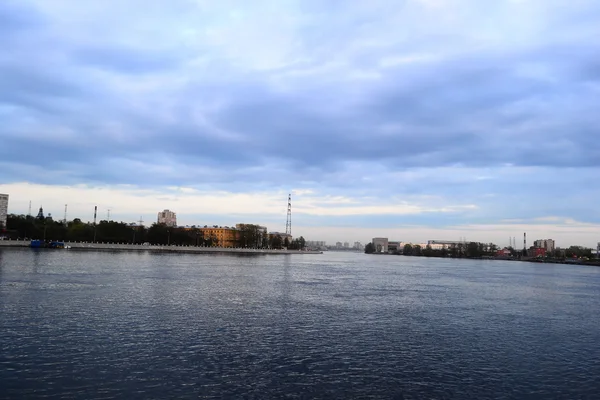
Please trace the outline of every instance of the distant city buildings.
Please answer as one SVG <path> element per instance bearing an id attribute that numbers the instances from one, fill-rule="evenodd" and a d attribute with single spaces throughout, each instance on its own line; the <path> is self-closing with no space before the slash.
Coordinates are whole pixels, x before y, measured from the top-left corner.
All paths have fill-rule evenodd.
<path id="1" fill-rule="evenodd" d="M 325 248 L 326 246 L 326 242 L 324 241 L 306 241 L 306 246 L 310 248 Z"/>
<path id="2" fill-rule="evenodd" d="M 158 216 L 157 221 L 159 224 L 163 224 L 169 227 L 176 227 L 177 225 L 176 213 L 171 211 L 167 209 L 163 211 L 158 213 Z"/>
<path id="3" fill-rule="evenodd" d="M 7 224 L 8 206 L 9 195 L 7 194 L 0 194 L 0 225 L 2 228 L 6 228 Z"/>
<path id="4" fill-rule="evenodd" d="M 534 243 L 534 248 L 539 249 L 543 249 L 547 252 L 553 252 L 555 249 L 555 241 L 552 239 L 542 239 L 540 240 L 535 240 Z"/>
<path id="5" fill-rule="evenodd" d="M 427 245 L 429 245 L 433 247 L 434 245 L 449 246 L 463 244 L 467 243 L 464 241 L 459 241 L 439 240 L 428 240 Z"/>

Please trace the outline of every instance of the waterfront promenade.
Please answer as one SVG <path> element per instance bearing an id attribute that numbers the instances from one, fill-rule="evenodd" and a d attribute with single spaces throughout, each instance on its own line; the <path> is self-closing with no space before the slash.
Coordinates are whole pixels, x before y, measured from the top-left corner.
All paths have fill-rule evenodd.
<path id="1" fill-rule="evenodd" d="M 122 251 L 142 251 L 165 252 L 194 253 L 202 254 L 207 253 L 226 253 L 249 254 L 322 254 L 321 251 L 264 249 L 246 248 L 201 247 L 170 245 L 150 245 L 134 244 L 112 243 L 73 242 L 66 241 L 64 243 L 66 247 L 70 247 L 70 250 L 99 250 Z M 19 240 L 0 240 L 0 247 L 29 247 L 31 241 Z M 51 249 L 56 250 L 61 251 L 58 249 Z"/>

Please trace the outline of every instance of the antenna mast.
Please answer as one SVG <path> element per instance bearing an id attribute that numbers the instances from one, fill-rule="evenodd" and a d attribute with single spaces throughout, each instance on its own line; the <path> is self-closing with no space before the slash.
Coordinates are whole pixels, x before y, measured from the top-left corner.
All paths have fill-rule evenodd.
<path id="1" fill-rule="evenodd" d="M 28 216 L 31 216 L 31 200 L 29 201 Z"/>
<path id="2" fill-rule="evenodd" d="M 289 194 L 288 197 L 287 215 L 286 226 L 286 235 L 290 235 L 291 237 L 291 194 Z"/>
<path id="3" fill-rule="evenodd" d="M 65 225 L 67 222 L 67 204 L 65 204 L 64 218 L 63 221 Z"/>

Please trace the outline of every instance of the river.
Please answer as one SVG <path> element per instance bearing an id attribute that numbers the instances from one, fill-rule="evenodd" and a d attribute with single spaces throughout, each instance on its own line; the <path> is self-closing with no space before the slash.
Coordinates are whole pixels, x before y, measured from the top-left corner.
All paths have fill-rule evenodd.
<path id="1" fill-rule="evenodd" d="M 122 398 L 343 399 L 361 398 L 412 399 L 433 398 L 577 399 L 596 398 L 600 390 L 600 267 L 493 261 L 436 259 L 327 252 L 321 255 L 201 255 L 32 249 L 0 249 L 0 398 L 74 398 L 97 399 Z"/>

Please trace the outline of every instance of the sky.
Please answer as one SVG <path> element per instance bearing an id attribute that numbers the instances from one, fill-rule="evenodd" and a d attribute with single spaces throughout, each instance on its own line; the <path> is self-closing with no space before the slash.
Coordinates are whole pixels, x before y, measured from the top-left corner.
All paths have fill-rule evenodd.
<path id="1" fill-rule="evenodd" d="M 179 225 L 232 225 L 239 222 L 264 224 L 272 231 L 285 231 L 288 194 L 292 194 L 292 234 L 311 240 L 368 242 L 373 236 L 413 242 L 461 239 L 508 245 L 509 237 L 555 238 L 559 247 L 577 244 L 595 247 L 600 238 L 599 184 L 600 148 L 600 6 L 596 0 L 373 0 L 367 1 L 275 0 L 271 1 L 137 0 L 2 0 L 0 12 L 0 192 L 10 194 L 9 213 L 27 214 L 30 200 L 35 214 L 39 206 L 61 219 L 68 203 L 68 218 L 92 219 L 95 205 L 100 217 L 129 222 L 141 219 L 150 225 L 163 208 L 177 212 Z"/>

